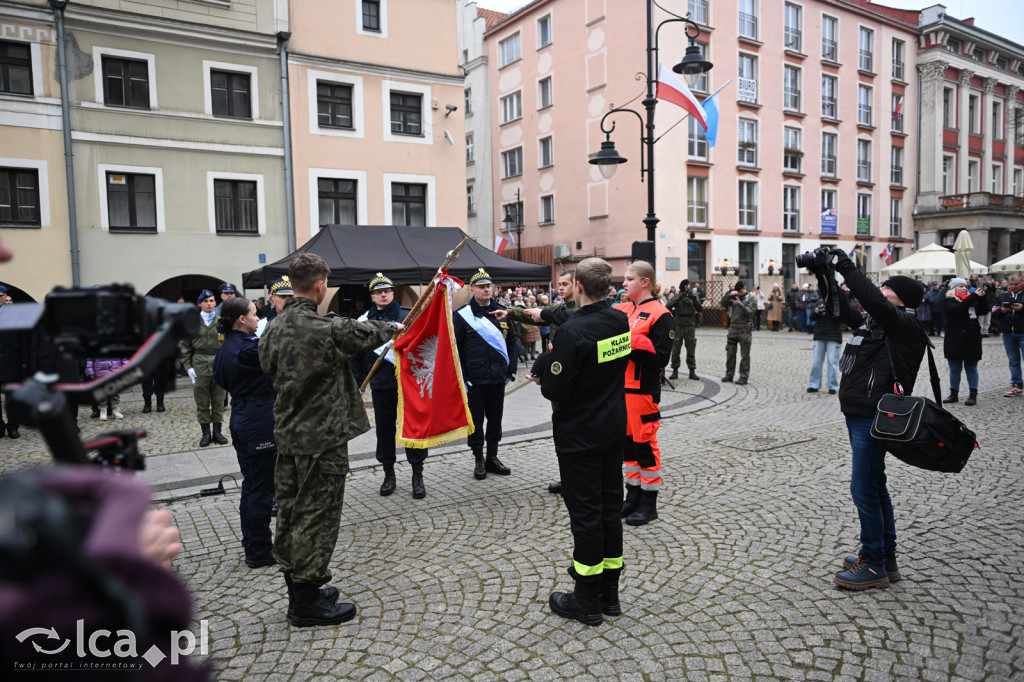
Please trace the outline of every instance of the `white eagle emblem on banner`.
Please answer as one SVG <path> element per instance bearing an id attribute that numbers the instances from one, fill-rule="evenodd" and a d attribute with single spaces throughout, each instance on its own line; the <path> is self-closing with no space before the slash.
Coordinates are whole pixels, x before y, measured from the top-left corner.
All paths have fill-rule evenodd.
<path id="1" fill-rule="evenodd" d="M 438 337 L 434 335 L 426 339 L 416 347 L 415 351 L 409 352 L 407 356 L 410 362 L 410 369 L 417 382 L 420 396 L 432 399 L 435 360 L 437 351 Z"/>

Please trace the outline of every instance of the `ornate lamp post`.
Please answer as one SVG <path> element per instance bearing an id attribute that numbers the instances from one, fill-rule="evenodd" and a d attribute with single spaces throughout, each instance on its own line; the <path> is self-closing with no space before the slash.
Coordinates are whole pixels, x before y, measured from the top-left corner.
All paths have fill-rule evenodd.
<path id="1" fill-rule="evenodd" d="M 659 220 L 655 214 L 654 147 L 656 143 L 654 113 L 657 100 L 655 94 L 657 79 L 658 34 L 663 25 L 671 23 L 684 23 L 689 43 L 683 60 L 673 67 L 673 71 L 684 76 L 689 87 L 693 87 L 702 75 L 711 69 L 713 64 L 703 58 L 696 40 L 700 33 L 699 25 L 690 19 L 689 12 L 685 18 L 676 15 L 661 22 L 653 30 L 653 0 L 647 0 L 647 94 L 642 103 L 646 111 L 646 123 L 640 113 L 633 109 L 623 107 L 611 109 L 601 119 L 600 130 L 607 135 L 600 150 L 588 163 L 598 166 L 604 178 L 611 178 L 619 164 L 625 163 L 627 159 L 618 154 L 610 137 L 615 127 L 614 120 L 606 129 L 606 121 L 613 113 L 628 112 L 636 116 L 641 126 L 641 182 L 647 175 L 647 214 L 643 221 L 647 229 L 646 236 L 647 243 L 640 242 L 634 243 L 634 253 L 640 252 L 656 269 L 655 230 Z"/>
<path id="2" fill-rule="evenodd" d="M 521 260 L 521 234 L 524 228 L 520 197 L 520 192 L 517 188 L 516 199 L 516 203 L 505 206 L 505 216 L 502 222 L 507 232 L 516 234 L 517 256 L 517 260 Z"/>

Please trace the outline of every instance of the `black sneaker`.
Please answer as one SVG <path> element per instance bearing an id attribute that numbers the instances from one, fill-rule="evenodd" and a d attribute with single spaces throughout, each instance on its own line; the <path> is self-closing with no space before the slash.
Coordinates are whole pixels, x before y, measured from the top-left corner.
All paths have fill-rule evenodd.
<path id="1" fill-rule="evenodd" d="M 885 564 L 886 573 L 890 583 L 898 582 L 901 578 L 896 557 L 886 557 Z M 843 565 L 845 569 L 850 570 L 855 566 L 860 558 L 858 555 L 846 555 L 844 559 Z"/>
<path id="2" fill-rule="evenodd" d="M 852 590 L 862 590 L 874 587 L 888 587 L 890 582 L 884 565 L 872 565 L 859 556 L 852 567 L 835 575 L 834 582 L 839 587 Z"/>
<path id="3" fill-rule="evenodd" d="M 260 559 L 252 559 L 246 558 L 245 563 L 249 569 L 256 569 L 276 565 L 277 563 L 273 556 L 268 556 Z"/>
<path id="4" fill-rule="evenodd" d="M 811 387 L 808 387 L 806 390 L 807 393 L 816 393 L 820 390 L 819 389 Z"/>

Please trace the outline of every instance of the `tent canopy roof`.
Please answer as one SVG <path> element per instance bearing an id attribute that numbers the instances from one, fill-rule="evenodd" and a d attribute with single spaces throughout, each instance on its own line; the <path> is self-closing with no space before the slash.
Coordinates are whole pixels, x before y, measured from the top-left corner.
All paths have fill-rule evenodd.
<path id="1" fill-rule="evenodd" d="M 1012 255 L 1007 258 L 992 264 L 989 268 L 990 273 L 1001 273 L 1005 274 L 1020 273 L 1024 270 L 1024 250 Z"/>
<path id="2" fill-rule="evenodd" d="M 278 261 L 243 274 L 243 286 L 248 289 L 262 288 L 287 273 L 291 260 L 299 253 L 314 253 L 324 258 L 331 270 L 328 286 L 365 285 L 380 271 L 398 285 L 426 284 L 433 278 L 448 252 L 456 247 L 466 235 L 461 229 L 453 227 L 419 227 L 328 225 L 297 250 Z M 550 266 L 522 262 L 500 256 L 470 239 L 460 252 L 459 258 L 449 269 L 449 273 L 466 281 L 479 268 L 484 268 L 496 282 L 528 281 L 533 282 L 548 282 L 551 278 Z"/>
<path id="3" fill-rule="evenodd" d="M 882 274 L 895 275 L 921 276 L 934 275 L 954 275 L 956 270 L 955 259 L 955 254 L 942 246 L 935 244 L 930 244 L 919 249 L 913 254 L 882 269 Z M 988 268 L 981 264 L 970 260 L 972 274 L 988 274 Z"/>

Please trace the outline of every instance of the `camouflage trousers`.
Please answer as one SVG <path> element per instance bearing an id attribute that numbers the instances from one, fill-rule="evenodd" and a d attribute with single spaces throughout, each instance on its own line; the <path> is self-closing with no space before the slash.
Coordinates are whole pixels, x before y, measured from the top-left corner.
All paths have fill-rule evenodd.
<path id="1" fill-rule="evenodd" d="M 685 342 L 686 354 L 686 364 L 689 370 L 696 370 L 696 361 L 695 357 L 696 341 L 695 327 L 693 325 L 675 326 L 671 358 L 671 368 L 676 369 L 680 366 L 681 354 L 681 348 Z"/>
<path id="2" fill-rule="evenodd" d="M 736 366 L 737 345 L 739 348 L 741 357 L 739 367 L 739 379 L 745 381 L 749 378 L 750 364 L 750 352 L 752 341 L 752 331 L 747 328 L 730 328 L 727 334 L 727 354 L 725 375 L 732 380 Z"/>
<path id="3" fill-rule="evenodd" d="M 319 587 L 329 582 L 331 575 L 329 565 L 338 538 L 346 478 L 349 471 L 348 448 L 346 443 L 323 452 L 309 455 L 288 455 L 278 452 L 275 470 L 275 494 L 279 507 L 273 553 L 283 572 L 295 581 L 315 584 Z"/>
<path id="4" fill-rule="evenodd" d="M 226 395 L 226 391 L 215 382 L 212 371 L 208 374 L 198 374 L 194 387 L 194 397 L 197 408 L 197 417 L 200 424 L 222 423 Z"/>

